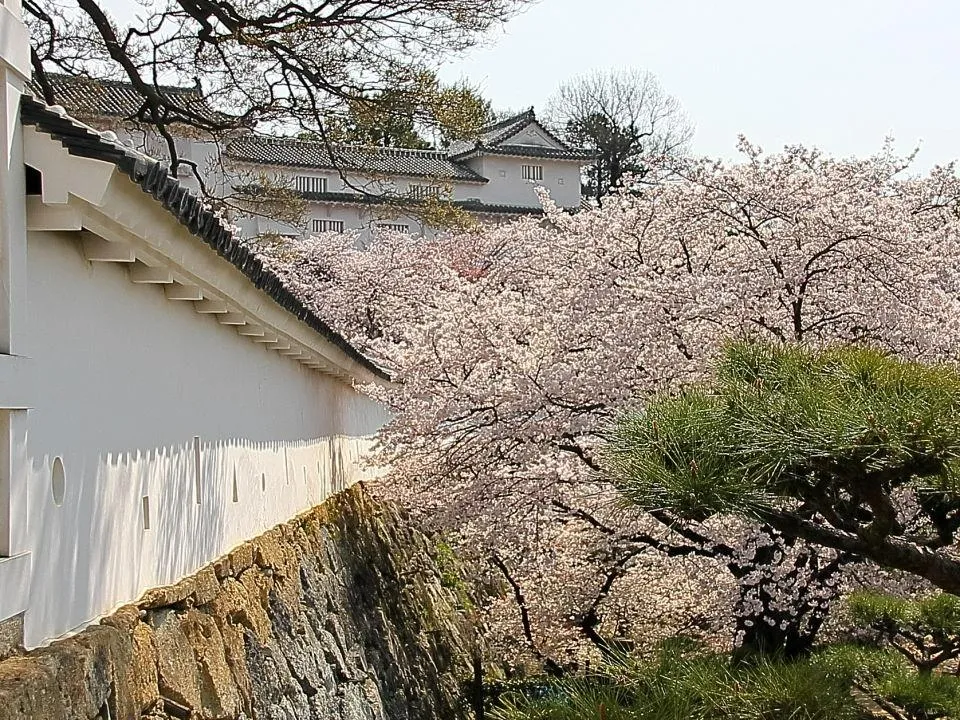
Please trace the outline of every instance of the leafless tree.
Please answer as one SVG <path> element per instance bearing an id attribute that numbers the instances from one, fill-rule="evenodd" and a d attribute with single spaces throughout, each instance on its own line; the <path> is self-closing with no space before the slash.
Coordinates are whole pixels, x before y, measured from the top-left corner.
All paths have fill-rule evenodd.
<path id="1" fill-rule="evenodd" d="M 137 19 L 123 26 L 110 17 L 103 0 L 76 0 L 76 5 L 58 0 L 23 0 L 24 12 L 31 30 L 34 80 L 48 104 L 59 101 L 50 72 L 125 80 L 143 100 L 132 120 L 154 127 L 165 142 L 174 174 L 179 164 L 193 164 L 178 156 L 171 128 L 179 123 L 216 136 L 240 128 L 280 126 L 325 137 L 326 121 L 358 101 L 368 102 L 388 91 L 391 98 L 409 93 L 427 123 L 439 117 L 450 119 L 450 112 L 438 112 L 424 95 L 437 86 L 433 70 L 441 58 L 470 46 L 491 27 L 506 20 L 534 0 L 172 0 L 142 0 Z M 202 87 L 203 103 L 185 101 L 186 95 L 164 91 L 164 86 L 185 81 Z"/>
<path id="2" fill-rule="evenodd" d="M 625 174 L 643 175 L 645 171 L 644 158 L 683 154 L 693 136 L 694 128 L 677 99 L 666 92 L 652 73 L 633 69 L 592 72 L 579 76 L 563 84 L 548 103 L 547 112 L 548 121 L 558 133 L 572 145 L 594 149 L 596 157 L 585 178 L 585 192 L 598 200 L 613 187 L 619 186 Z"/>

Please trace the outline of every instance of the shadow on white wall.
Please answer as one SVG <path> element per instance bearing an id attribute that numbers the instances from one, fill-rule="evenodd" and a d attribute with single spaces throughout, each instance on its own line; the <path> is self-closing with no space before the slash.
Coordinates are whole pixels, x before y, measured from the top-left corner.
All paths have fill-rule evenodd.
<path id="1" fill-rule="evenodd" d="M 294 442 L 199 441 L 143 452 L 106 454 L 93 459 L 65 456 L 35 458 L 30 462 L 28 531 L 35 558 L 25 641 L 28 647 L 80 627 L 151 588 L 173 583 L 228 552 L 231 548 L 292 517 L 361 479 L 367 472 L 361 459 L 372 443 L 369 438 L 334 436 Z M 62 462 L 63 502 L 57 505 L 55 466 Z"/>

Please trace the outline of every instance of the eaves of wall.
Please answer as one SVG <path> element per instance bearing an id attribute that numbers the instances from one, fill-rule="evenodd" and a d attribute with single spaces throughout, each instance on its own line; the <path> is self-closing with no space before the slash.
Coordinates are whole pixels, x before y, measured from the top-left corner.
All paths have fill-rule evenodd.
<path id="1" fill-rule="evenodd" d="M 308 310 L 250 251 L 219 230 L 199 202 L 171 186 L 172 194 L 164 194 L 164 187 L 177 181 L 165 176 L 152 184 L 136 173 L 163 172 L 160 164 L 138 166 L 126 174 L 111 158 L 103 160 L 78 154 L 87 148 L 67 148 L 60 138 L 35 127 L 24 127 L 24 162 L 42 174 L 42 192 L 27 197 L 27 231 L 62 231 L 71 233 L 89 262 L 123 263 L 133 284 L 160 284 L 170 302 L 192 302 L 197 312 L 214 315 L 221 324 L 234 326 L 239 334 L 309 368 L 352 382 L 388 382 L 386 374 Z M 153 188 L 154 198 L 147 194 L 147 187 Z M 97 138 L 81 138 L 95 144 Z"/>

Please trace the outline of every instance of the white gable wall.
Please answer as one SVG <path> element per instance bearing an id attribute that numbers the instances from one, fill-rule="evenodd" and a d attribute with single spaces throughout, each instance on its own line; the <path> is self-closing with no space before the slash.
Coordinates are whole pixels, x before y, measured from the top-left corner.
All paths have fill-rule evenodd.
<path id="1" fill-rule="evenodd" d="M 499 145 L 520 145 L 565 150 L 561 144 L 554 140 L 541 128 L 536 124 L 532 123 L 527 126 L 516 133 L 497 143 Z"/>

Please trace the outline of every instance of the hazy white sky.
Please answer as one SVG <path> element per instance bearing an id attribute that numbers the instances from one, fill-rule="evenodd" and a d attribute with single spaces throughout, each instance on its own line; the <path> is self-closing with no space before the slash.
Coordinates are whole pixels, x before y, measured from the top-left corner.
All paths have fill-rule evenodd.
<path id="1" fill-rule="evenodd" d="M 679 98 L 697 127 L 693 150 L 705 154 L 733 156 L 738 132 L 772 150 L 788 143 L 814 144 L 834 154 L 867 154 L 879 149 L 886 135 L 895 135 L 898 149 L 907 151 L 923 140 L 918 163 L 924 166 L 960 157 L 960 0 L 623 0 L 541 0 L 479 48 L 443 69 L 445 79 L 465 78 L 479 85 L 496 107 L 542 106 L 560 82 L 586 70 L 630 66 L 653 71 L 667 90 Z"/>

